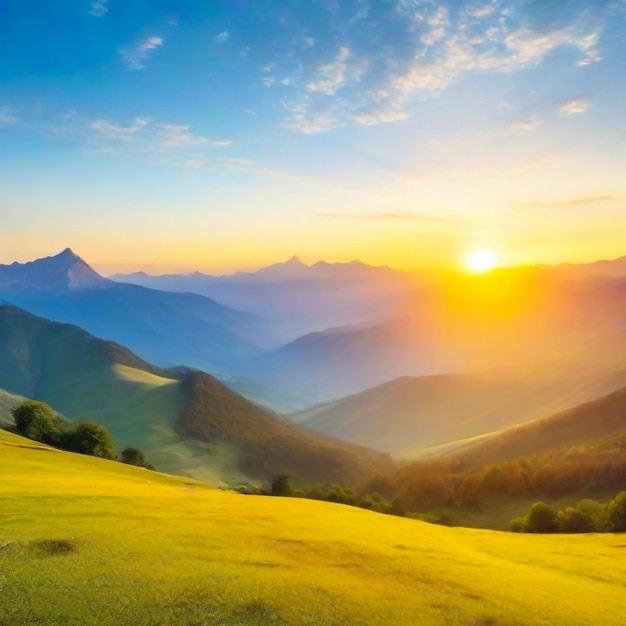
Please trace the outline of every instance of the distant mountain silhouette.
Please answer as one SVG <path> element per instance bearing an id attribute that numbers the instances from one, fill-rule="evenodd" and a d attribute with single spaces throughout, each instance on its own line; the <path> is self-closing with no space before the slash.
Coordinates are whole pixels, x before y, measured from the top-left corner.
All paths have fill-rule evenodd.
<path id="1" fill-rule="evenodd" d="M 9 293 L 16 293 L 37 291 L 46 293 L 87 289 L 92 289 L 109 285 L 110 281 L 102 277 L 68 247 L 58 255 L 40 259 L 22 264 L 16 262 L 10 265 L 0 265 L 0 292 Z"/>
<path id="2" fill-rule="evenodd" d="M 198 273 L 175 275 L 150 276 L 142 272 L 132 274 L 111 276 L 112 280 L 176 292 L 191 292 L 207 296 L 232 307 L 278 320 L 284 342 L 331 327 L 375 322 L 391 315 L 398 298 L 415 289 L 416 278 L 389 268 L 372 266 L 356 261 L 349 263 L 331 263 L 321 262 L 308 266 L 295 257 L 288 260 L 253 272 L 242 272 L 221 276 L 214 276 Z"/>

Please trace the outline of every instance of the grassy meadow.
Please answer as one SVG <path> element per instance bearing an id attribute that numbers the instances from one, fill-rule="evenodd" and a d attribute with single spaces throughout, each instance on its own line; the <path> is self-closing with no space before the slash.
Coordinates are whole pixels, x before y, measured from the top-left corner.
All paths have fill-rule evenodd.
<path id="1" fill-rule="evenodd" d="M 622 624 L 626 607 L 626 537 L 609 535 L 579 536 L 532 536 L 463 529 L 450 529 L 338 505 L 303 500 L 247 496 L 208 488 L 197 482 L 49 449 L 4 432 L 0 433 L 0 624 L 111 624 L 310 625 L 383 624 L 452 624 L 467 625 L 508 624 Z"/>

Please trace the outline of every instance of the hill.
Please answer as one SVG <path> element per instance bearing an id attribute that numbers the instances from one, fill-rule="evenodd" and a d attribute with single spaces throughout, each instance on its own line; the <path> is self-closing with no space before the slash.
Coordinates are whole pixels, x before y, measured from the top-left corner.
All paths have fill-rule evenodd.
<path id="1" fill-rule="evenodd" d="M 292 415 L 291 419 L 321 433 L 404 457 L 422 455 L 446 444 L 451 444 L 537 418 L 550 416 L 559 411 L 606 394 L 626 384 L 626 371 L 572 370 L 554 362 L 534 366 L 531 371 L 518 368 L 486 373 L 480 376 L 448 375 L 400 378 L 357 394 Z"/>
<path id="2" fill-rule="evenodd" d="M 19 405 L 23 398 L 6 392 L 0 388 L 0 427 L 8 425 L 13 422 L 12 413 L 13 408 Z"/>
<path id="3" fill-rule="evenodd" d="M 95 338 L 76 326 L 54 323 L 31 315 L 14 307 L 0 306 L 0 387 L 12 393 L 46 402 L 70 419 L 92 418 L 108 427 L 120 448 L 132 445 L 145 449 L 156 468 L 194 476 L 212 482 L 250 478 L 266 480 L 279 471 L 290 471 L 298 482 L 317 482 L 336 481 L 353 483 L 390 468 L 390 462 L 378 454 L 325 438 L 300 427 L 287 426 L 268 412 L 238 395 L 207 374 L 185 370 L 164 370 L 150 365 L 122 346 Z"/>
<path id="4" fill-rule="evenodd" d="M 440 527 L 337 505 L 303 500 L 247 496 L 208 489 L 197 483 L 88 457 L 49 450 L 0 432 L 0 509 L 4 512 L 0 538 L 0 569 L 3 573 L 0 622 L 17 626 L 36 623 L 106 625 L 167 623 L 176 626 L 195 624 L 287 625 L 392 624 L 442 624 L 595 625 L 618 626 L 625 611 L 623 537 L 608 535 L 570 536 L 533 536 Z"/>
<path id="5" fill-rule="evenodd" d="M 494 433 L 459 450 L 458 455 L 466 462 L 496 463 L 529 456 L 546 455 L 556 456 L 575 449 L 582 454 L 592 452 L 594 448 L 608 449 L 615 438 L 622 436 L 626 437 L 626 387 L 609 395 L 542 419 L 537 419 L 525 424 Z"/>

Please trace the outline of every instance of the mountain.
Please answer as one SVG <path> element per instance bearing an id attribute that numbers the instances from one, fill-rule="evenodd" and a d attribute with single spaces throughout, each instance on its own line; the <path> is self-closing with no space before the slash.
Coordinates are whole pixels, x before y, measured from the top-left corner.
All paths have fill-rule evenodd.
<path id="1" fill-rule="evenodd" d="M 546 416 L 617 389 L 626 383 L 626 369 L 618 376 L 588 372 L 586 376 L 578 376 L 555 367 L 535 368 L 535 376 L 522 376 L 516 371 L 490 373 L 482 376 L 448 375 L 417 377 L 404 377 L 351 396 L 290 416 L 293 420 L 318 432 L 360 445 L 368 446 L 399 456 L 414 456 L 427 453 L 432 448 L 488 433 L 542 416 Z"/>
<path id="2" fill-rule="evenodd" d="M 213 481 L 224 479 L 266 479 L 281 471 L 289 471 L 298 482 L 359 482 L 390 467 L 389 461 L 379 454 L 323 437 L 304 428 L 284 423 L 265 410 L 241 397 L 206 373 L 181 369 L 165 370 L 151 365 L 120 345 L 98 339 L 76 326 L 51 322 L 10 306 L 0 306 L 0 387 L 10 393 L 45 401 L 70 419 L 91 418 L 109 427 L 120 449 L 131 444 L 145 449 L 157 468 Z"/>
<path id="3" fill-rule="evenodd" d="M 173 292 L 189 292 L 207 296 L 234 308 L 252 311 L 259 315 L 277 320 L 286 342 L 308 333 L 338 326 L 375 322 L 388 316 L 400 296 L 415 288 L 416 277 L 384 267 L 374 267 L 358 262 L 330 264 L 321 261 L 309 267 L 294 257 L 288 261 L 263 268 L 255 272 L 243 272 L 222 276 L 213 276 L 200 273 L 176 275 L 150 276 L 144 273 L 111 276 L 113 280 L 123 283 L 130 283 Z"/>
<path id="4" fill-rule="evenodd" d="M 58 255 L 41 259 L 23 264 L 0 265 L 0 293 L 18 293 L 35 291 L 48 293 L 69 290 L 94 289 L 106 286 L 111 282 L 102 277 L 69 248 Z"/>
<path id="5" fill-rule="evenodd" d="M 275 350 L 260 355 L 238 371 L 243 376 L 288 387 L 292 390 L 314 389 L 318 402 L 327 402 L 401 377 L 449 373 L 474 375 L 495 369 L 515 367 L 529 368 L 538 363 L 558 360 L 582 367 L 595 346 L 604 345 L 603 355 L 598 349 L 592 356 L 604 372 L 603 360 L 612 360 L 615 352 L 610 343 L 624 328 L 626 312 L 626 283 L 625 279 L 576 281 L 524 270 L 505 270 L 478 277 L 456 277 L 448 283 L 425 287 L 402 298 L 393 316 L 379 323 L 333 329 L 309 334 Z M 616 337 L 621 346 L 624 337 Z"/>
<path id="6" fill-rule="evenodd" d="M 69 250 L 55 257 L 40 260 L 21 266 L 10 265 L 11 282 L 0 282 L 0 301 L 18 306 L 42 317 L 56 321 L 77 324 L 96 336 L 124 344 L 145 358 L 164 366 L 183 364 L 217 372 L 229 369 L 233 364 L 253 357 L 267 347 L 277 345 L 276 328 L 271 321 L 220 304 L 208 298 L 188 293 L 170 293 L 133 285 L 120 285 L 100 277 Z M 54 282 L 52 276 L 63 277 Z"/>

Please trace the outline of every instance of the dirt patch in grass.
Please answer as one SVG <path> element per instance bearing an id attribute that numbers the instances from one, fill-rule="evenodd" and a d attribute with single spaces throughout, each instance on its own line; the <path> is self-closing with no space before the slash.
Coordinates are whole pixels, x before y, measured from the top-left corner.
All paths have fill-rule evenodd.
<path id="1" fill-rule="evenodd" d="M 34 541 L 29 544 L 29 547 L 43 556 L 47 556 L 66 555 L 77 551 L 78 547 L 75 541 L 71 539 L 45 539 L 47 540 Z"/>

